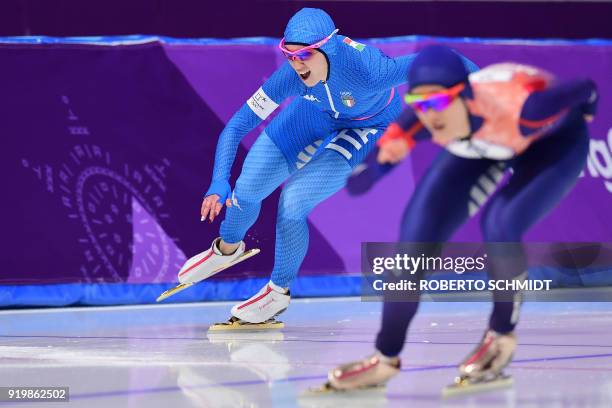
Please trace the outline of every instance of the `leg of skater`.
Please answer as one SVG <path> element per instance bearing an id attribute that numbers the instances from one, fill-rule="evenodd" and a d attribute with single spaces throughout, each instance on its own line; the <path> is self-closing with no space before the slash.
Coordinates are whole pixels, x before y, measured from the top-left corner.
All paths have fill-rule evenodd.
<path id="1" fill-rule="evenodd" d="M 446 242 L 456 230 L 471 215 L 470 208 L 483 203 L 487 195 L 493 191 L 495 183 L 479 184 L 482 177 L 499 181 L 501 174 L 495 161 L 483 159 L 478 160 L 461 158 L 443 150 L 438 155 L 416 188 L 402 218 L 400 240 L 404 242 Z M 382 324 L 376 340 L 376 351 L 374 355 L 365 359 L 337 367 L 329 373 L 329 387 L 336 389 L 355 389 L 383 384 L 391 377 L 399 372 L 399 355 L 404 345 L 408 327 L 418 308 L 420 294 L 416 291 L 411 293 L 412 299 L 404 299 L 400 302 L 395 301 L 385 302 L 383 308 Z M 422 274 L 416 273 L 414 279 L 422 279 Z M 475 187 L 480 192 L 478 196 L 474 196 Z"/>
<path id="2" fill-rule="evenodd" d="M 290 177 L 281 194 L 279 205 L 276 233 L 275 262 L 270 282 L 258 293 L 250 299 L 232 308 L 232 315 L 248 322 L 255 323 L 267 321 L 285 310 L 289 304 L 290 296 L 288 290 L 290 284 L 295 278 L 308 248 L 309 236 L 307 218 L 311 211 L 320 203 L 342 188 L 346 184 L 346 179 L 350 173 L 351 167 L 347 161 L 335 152 L 324 151 Z"/>
<path id="3" fill-rule="evenodd" d="M 245 246 L 242 241 L 246 233 L 258 217 L 261 206 L 261 201 L 273 192 L 289 175 L 289 169 L 285 156 L 281 151 L 264 131 L 256 141 L 249 151 L 243 165 L 242 171 L 238 179 L 232 196 L 233 204 L 228 205 L 225 218 L 221 224 L 220 237 L 215 240 L 209 249 L 189 259 L 179 273 L 179 279 L 180 283 L 198 282 L 209 277 L 221 267 L 231 263 L 240 257 L 245 252 Z"/>
<path id="4" fill-rule="evenodd" d="M 585 165 L 588 152 L 588 133 L 583 120 L 579 115 L 575 118 L 568 118 L 566 124 L 553 134 L 535 143 L 512 163 L 514 172 L 508 183 L 492 198 L 481 219 L 483 235 L 486 241 L 492 243 L 489 247 L 500 255 L 490 266 L 490 278 L 496 280 L 522 280 L 527 278 L 527 264 L 520 241 L 525 233 L 536 223 L 552 210 L 572 189 Z M 494 291 L 494 304 L 489 323 L 489 329 L 485 334 L 481 343 L 466 359 L 460 366 L 460 375 L 477 379 L 498 375 L 511 360 L 516 344 L 514 330 L 518 322 L 522 293 L 513 291 Z"/>

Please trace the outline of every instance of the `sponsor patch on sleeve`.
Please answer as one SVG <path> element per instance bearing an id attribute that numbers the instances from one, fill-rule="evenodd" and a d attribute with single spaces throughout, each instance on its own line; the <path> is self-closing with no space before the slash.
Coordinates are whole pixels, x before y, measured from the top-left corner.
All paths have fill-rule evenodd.
<path id="1" fill-rule="evenodd" d="M 361 52 L 362 51 L 364 50 L 366 46 L 363 44 L 357 42 L 347 37 L 342 41 L 346 44 L 352 47 Z"/>
<path id="2" fill-rule="evenodd" d="M 250 108 L 260 119 L 265 120 L 279 105 L 266 95 L 266 94 L 261 86 L 254 94 L 251 98 L 248 99 L 247 103 Z"/>

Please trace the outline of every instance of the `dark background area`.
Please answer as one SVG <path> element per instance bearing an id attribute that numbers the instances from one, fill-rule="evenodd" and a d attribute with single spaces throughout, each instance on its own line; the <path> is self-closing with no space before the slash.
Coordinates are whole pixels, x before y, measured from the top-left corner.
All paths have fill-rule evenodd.
<path id="1" fill-rule="evenodd" d="M 547 2 L 515 1 L 415 1 L 411 0 L 355 1 L 239 0 L 221 1 L 209 0 L 1 0 L 0 5 L 0 36 L 44 35 L 49 36 L 82 36 L 147 34 L 186 38 L 200 38 L 204 37 L 227 38 L 261 36 L 280 37 L 287 21 L 293 13 L 303 7 L 320 7 L 330 13 L 342 33 L 358 38 L 401 36 L 414 34 L 459 37 L 548 38 L 582 39 L 587 38 L 612 38 L 612 2 L 561 1 Z"/>

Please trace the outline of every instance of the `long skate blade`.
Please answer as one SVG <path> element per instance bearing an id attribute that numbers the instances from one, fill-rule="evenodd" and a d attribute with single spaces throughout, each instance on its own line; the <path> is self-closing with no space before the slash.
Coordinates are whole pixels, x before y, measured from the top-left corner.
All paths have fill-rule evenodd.
<path id="1" fill-rule="evenodd" d="M 246 331 L 280 329 L 284 328 L 284 323 L 279 321 L 269 321 L 261 323 L 250 323 L 235 321 L 227 321 L 229 322 L 215 323 L 209 327 L 209 331 L 237 331 L 241 330 Z"/>
<path id="2" fill-rule="evenodd" d="M 231 262 L 223 265 L 216 269 L 209 277 L 214 275 L 230 267 L 251 257 L 258 254 L 261 250 L 257 248 L 255 248 L 244 252 L 242 255 Z M 156 302 L 159 302 L 182 291 L 199 282 L 192 282 L 180 284 L 175 287 L 168 290 L 162 293 L 156 300 Z"/>
<path id="3" fill-rule="evenodd" d="M 491 391 L 512 387 L 514 383 L 512 376 L 503 376 L 493 380 L 474 383 L 465 380 L 454 383 L 445 387 L 442 392 L 442 398 L 451 398 L 471 395 L 474 394 Z"/>
<path id="4" fill-rule="evenodd" d="M 168 298 L 169 297 L 174 295 L 194 285 L 194 283 L 184 283 L 176 286 L 175 287 L 165 291 L 156 299 L 156 302 L 159 302 Z"/>
<path id="5" fill-rule="evenodd" d="M 383 407 L 387 407 L 386 386 L 361 388 L 350 390 L 339 390 L 332 387 L 327 383 L 322 386 L 311 388 L 301 393 L 298 397 L 298 403 L 300 408 L 332 408 L 358 406 L 365 406 L 373 408 Z"/>
<path id="6" fill-rule="evenodd" d="M 348 393 L 352 395 L 366 394 L 368 395 L 372 394 L 379 393 L 386 391 L 386 386 L 382 385 L 380 386 L 376 386 L 364 387 L 348 390 L 334 388 L 329 382 L 327 382 L 320 386 L 307 389 L 307 390 L 302 393 L 302 397 L 308 397 L 324 395 L 329 394 L 344 394 Z"/>
<path id="7" fill-rule="evenodd" d="M 333 388 L 329 382 L 327 382 L 322 385 L 317 387 L 312 387 L 308 389 L 301 394 L 302 397 L 311 397 L 334 393 L 339 392 L 337 389 Z"/>

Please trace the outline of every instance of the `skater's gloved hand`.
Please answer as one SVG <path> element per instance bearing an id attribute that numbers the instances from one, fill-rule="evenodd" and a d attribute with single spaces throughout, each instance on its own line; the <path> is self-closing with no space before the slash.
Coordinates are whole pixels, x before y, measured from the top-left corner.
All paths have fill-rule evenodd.
<path id="1" fill-rule="evenodd" d="M 218 216 L 223 206 L 223 202 L 220 200 L 220 196 L 216 194 L 213 194 L 205 197 L 202 203 L 201 210 L 201 220 L 204 221 L 207 217 L 211 223 L 216 218 L 214 217 Z M 231 200 L 228 198 L 225 203 L 228 207 L 232 206 Z"/>
<path id="2" fill-rule="evenodd" d="M 231 192 L 231 188 L 229 182 L 224 180 L 213 180 L 204 198 L 201 209 L 201 221 L 203 221 L 208 217 L 211 223 L 220 212 L 225 201 L 229 208 L 232 205 L 229 199 Z"/>
<path id="3" fill-rule="evenodd" d="M 377 161 L 381 164 L 389 163 L 394 164 L 399 162 L 405 158 L 408 154 L 410 150 L 410 145 L 403 139 L 399 138 L 389 140 L 380 146 L 379 152 L 377 157 Z"/>

